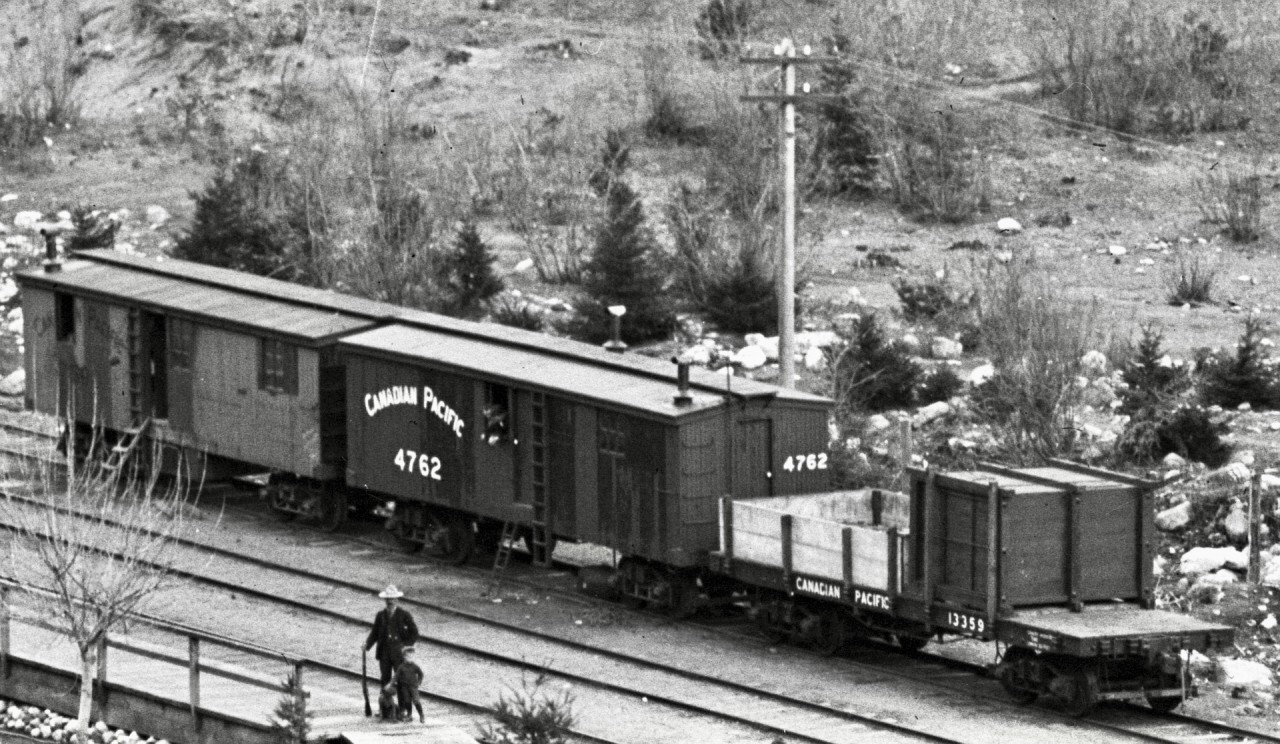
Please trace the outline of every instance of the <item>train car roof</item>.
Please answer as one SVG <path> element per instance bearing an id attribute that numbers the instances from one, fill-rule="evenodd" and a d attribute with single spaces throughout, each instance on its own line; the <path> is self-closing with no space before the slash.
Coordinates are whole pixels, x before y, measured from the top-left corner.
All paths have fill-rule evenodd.
<path id="1" fill-rule="evenodd" d="M 201 283 L 177 274 L 148 271 L 111 262 L 73 259 L 65 262 L 58 272 L 29 272 L 19 275 L 22 283 L 74 292 L 90 298 L 127 298 L 144 306 L 211 321 L 217 324 L 259 330 L 317 344 L 344 333 L 371 327 L 374 323 L 367 315 L 347 313 L 335 308 L 290 302 L 287 298 L 276 298 L 266 294 L 246 293 L 235 288 Z"/>
<path id="2" fill-rule="evenodd" d="M 711 373 L 691 374 L 690 405 L 675 405 L 676 386 L 674 380 L 647 375 L 639 375 L 620 369 L 601 368 L 586 361 L 568 360 L 530 348 L 496 347 L 482 340 L 419 327 L 394 324 L 346 336 L 338 342 L 340 347 L 395 362 L 421 363 L 448 371 L 458 371 L 521 387 L 530 387 L 570 398 L 582 398 L 665 419 L 679 419 L 725 405 L 725 393 L 737 393 L 741 382 L 751 382 L 735 378 L 727 388 L 724 376 Z M 798 400 L 826 403 L 824 398 L 773 388 Z"/>
<path id="3" fill-rule="evenodd" d="M 975 493 L 984 492 L 993 481 L 999 489 L 1018 495 L 1034 495 L 1055 492 L 1089 491 L 1136 488 L 1147 492 L 1159 486 L 1156 482 L 1060 459 L 1051 459 L 1048 466 L 1013 469 L 991 463 L 979 463 L 978 469 L 969 471 L 950 471 L 936 474 L 938 484 L 943 487 L 956 488 Z M 912 467 L 909 471 L 915 480 L 925 480 L 927 471 Z"/>
<path id="4" fill-rule="evenodd" d="M 48 272 L 37 269 L 19 274 L 19 280 L 34 286 L 64 287 L 102 296 L 128 298 L 162 308 L 321 342 L 362 329 L 393 323 L 484 342 L 487 353 L 522 351 L 625 375 L 646 377 L 674 388 L 676 376 L 675 364 L 636 354 L 616 354 L 590 344 L 493 323 L 479 323 L 189 261 L 121 253 L 110 248 L 73 252 L 60 271 Z M 692 391 L 744 399 L 782 399 L 821 405 L 830 404 L 830 399 L 740 377 L 731 378 L 694 368 L 691 372 Z"/>

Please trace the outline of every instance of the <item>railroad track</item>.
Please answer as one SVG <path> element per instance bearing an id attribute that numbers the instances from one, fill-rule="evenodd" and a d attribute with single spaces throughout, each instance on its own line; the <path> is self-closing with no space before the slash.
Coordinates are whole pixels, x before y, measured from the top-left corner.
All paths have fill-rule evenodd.
<path id="1" fill-rule="evenodd" d="M 579 734 L 608 738 L 600 733 L 617 727 L 609 721 L 629 717 L 667 719 L 681 722 L 677 740 L 724 740 L 712 733 L 729 731 L 729 741 L 763 734 L 793 742 L 929 741 L 953 743 L 954 739 L 868 716 L 637 658 L 406 597 L 401 603 L 414 610 L 420 622 L 433 630 L 418 643 L 430 645 L 432 673 L 454 680 L 500 677 L 509 680 L 532 673 L 570 684 L 584 708 L 607 713 L 594 723 L 584 714 Z M 310 619 L 352 626 L 360 639 L 369 625 L 362 615 L 368 607 L 372 588 L 191 541 L 182 541 L 183 552 L 176 556 L 174 576 L 235 594 L 239 613 L 284 607 Z M 490 694 L 496 686 L 488 681 L 472 692 Z M 477 674 L 476 666 L 499 670 L 497 675 Z M 555 669 L 530 658 L 555 658 Z M 519 648 L 520 655 L 494 650 Z M 361 607 L 361 617 L 344 607 Z M 706 733 L 690 734 L 691 726 Z M 233 581 L 222 576 L 245 577 Z"/>
<path id="2" fill-rule="evenodd" d="M 739 698 L 739 706 L 754 707 L 750 695 L 763 696 L 771 703 L 790 706 L 811 715 L 834 717 L 846 725 L 857 723 L 884 728 L 884 722 L 844 710 L 762 690 L 638 658 L 511 625 L 435 603 L 420 601 L 409 602 L 411 606 L 543 643 L 604 657 L 618 663 L 639 664 L 649 670 L 704 684 L 722 685 L 747 698 Z M 960 693 L 1011 705 L 994 682 L 977 680 L 986 672 L 981 666 L 943 659 L 929 654 L 906 655 L 870 644 L 864 648 L 860 661 L 841 660 L 844 665 L 938 686 Z M 1240 741 L 1280 742 L 1278 738 L 1222 724 L 1171 714 L 1161 714 L 1138 705 L 1105 706 L 1086 722 L 1090 725 L 1139 740 L 1162 742 L 1228 737 Z M 241 561 L 256 569 L 278 572 L 367 597 L 372 587 L 345 581 L 199 542 L 185 541 L 190 549 L 206 551 L 228 560 Z M 698 705 L 684 702 L 684 695 L 647 694 L 645 689 L 625 687 L 568 672 L 556 672 L 557 677 L 624 695 L 639 696 L 650 704 L 661 703 L 690 714 L 697 711 Z M 802 726 L 775 723 L 777 710 L 770 708 L 769 722 L 758 721 L 760 731 L 799 740 L 827 741 L 819 736 L 807 739 Z M 193 575 L 193 579 L 250 595 L 254 591 L 250 586 Z M 541 591 L 562 591 L 526 577 L 507 577 L 503 580 L 527 583 Z M 754 637 L 737 629 L 703 625 L 711 631 L 741 637 Z M 929 738 L 915 730 L 891 724 L 887 728 L 918 738 Z M 363 625 L 363 621 L 342 612 L 329 617 Z M 660 690 L 673 689 L 662 678 L 650 681 Z M 488 660 L 511 664 L 518 660 L 498 655 Z M 319 611 L 314 607 L 299 601 L 296 610 Z M 714 715 L 732 721 L 732 714 L 722 709 Z M 355 541 L 360 544 L 387 549 L 370 541 Z M 962 674 L 939 674 L 939 670 L 954 670 Z M 448 643 L 438 639 L 440 648 L 449 648 Z M 1054 715 L 1052 709 L 1044 708 L 1043 714 Z M 523 661 L 525 671 L 535 668 Z M 818 721 L 819 730 L 827 724 Z"/>

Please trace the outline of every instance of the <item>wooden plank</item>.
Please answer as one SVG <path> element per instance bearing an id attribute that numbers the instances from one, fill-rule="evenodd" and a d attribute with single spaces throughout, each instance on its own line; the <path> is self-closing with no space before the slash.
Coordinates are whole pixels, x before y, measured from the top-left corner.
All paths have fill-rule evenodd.
<path id="1" fill-rule="evenodd" d="M 987 521 L 987 531 L 986 616 L 988 628 L 994 628 L 997 615 L 999 591 L 999 567 L 1001 554 L 998 537 L 1000 493 L 997 483 L 992 481 L 988 488 Z"/>
<path id="2" fill-rule="evenodd" d="M 782 566 L 785 582 L 790 586 L 792 571 L 792 516 L 784 514 L 780 519 L 780 530 L 782 538 Z"/>

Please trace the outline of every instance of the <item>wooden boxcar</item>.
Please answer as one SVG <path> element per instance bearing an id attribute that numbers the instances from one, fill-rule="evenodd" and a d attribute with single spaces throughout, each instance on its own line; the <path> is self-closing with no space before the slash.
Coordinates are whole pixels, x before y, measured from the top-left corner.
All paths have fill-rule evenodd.
<path id="1" fill-rule="evenodd" d="M 973 471 L 942 473 L 912 469 L 909 495 L 864 491 L 725 503 L 720 551 L 712 555 L 716 569 L 762 591 L 755 613 L 765 631 L 832 652 L 854 634 L 890 637 L 909 648 L 919 647 L 933 634 L 960 634 L 1009 644 L 997 671 L 1012 696 L 1028 701 L 1042 694 L 1057 697 L 1073 712 L 1083 713 L 1099 700 L 1145 698 L 1155 707 L 1172 708 L 1192 689 L 1181 653 L 1226 647 L 1232 639 L 1231 628 L 1153 609 L 1153 482 L 1057 460 L 1050 467 L 1014 470 L 992 465 Z"/>
<path id="2" fill-rule="evenodd" d="M 691 374 L 685 386 L 668 363 L 637 355 L 566 355 L 551 347 L 518 346 L 441 330 L 399 323 L 344 337 L 339 345 L 346 372 L 349 433 L 348 483 L 395 499 L 403 538 L 422 540 L 437 532 L 465 550 L 467 515 L 479 515 L 479 539 L 492 542 L 503 522 L 518 522 L 544 532 L 546 541 L 559 537 L 610 545 L 629 560 L 634 592 L 652 598 L 657 575 L 645 577 L 643 565 L 658 564 L 678 570 L 705 566 L 706 553 L 717 545 L 718 502 L 726 493 L 751 498 L 815 490 L 827 485 L 827 399 L 738 378 L 703 372 Z"/>
<path id="3" fill-rule="evenodd" d="M 125 454 L 140 442 L 159 445 L 170 468 L 181 458 L 191 476 L 209 478 L 268 471 L 287 475 L 277 480 L 276 499 L 299 496 L 298 484 L 328 484 L 341 477 L 332 449 L 342 442 L 342 419 L 340 370 L 331 365 L 334 340 L 343 334 L 373 326 L 383 306 L 254 276 L 181 261 L 162 261 L 105 250 L 83 252 L 49 270 L 19 274 L 26 327 L 27 408 L 48 414 L 73 418 L 82 439 L 94 436 Z"/>

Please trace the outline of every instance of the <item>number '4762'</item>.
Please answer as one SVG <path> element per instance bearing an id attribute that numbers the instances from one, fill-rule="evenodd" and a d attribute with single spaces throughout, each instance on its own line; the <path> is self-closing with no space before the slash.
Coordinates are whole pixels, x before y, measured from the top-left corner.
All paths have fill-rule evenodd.
<path id="1" fill-rule="evenodd" d="M 408 473 L 417 473 L 423 477 L 441 481 L 440 469 L 442 464 L 440 458 L 402 448 L 397 453 L 394 459 L 395 466 Z"/>
<path id="2" fill-rule="evenodd" d="M 824 453 L 810 453 L 808 454 L 800 454 L 788 456 L 783 465 L 783 470 L 787 472 L 811 470 L 818 470 L 827 469 L 828 454 Z"/>

